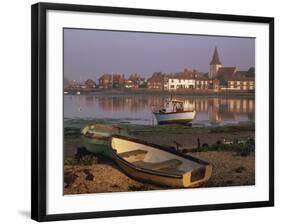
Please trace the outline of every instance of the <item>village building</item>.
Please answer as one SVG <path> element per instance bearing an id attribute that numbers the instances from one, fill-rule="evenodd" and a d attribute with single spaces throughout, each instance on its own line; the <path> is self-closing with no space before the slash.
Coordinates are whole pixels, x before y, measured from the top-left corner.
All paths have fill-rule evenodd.
<path id="1" fill-rule="evenodd" d="M 137 88 L 136 87 L 133 81 L 128 79 L 129 80 L 125 80 L 125 84 L 124 87 L 129 89 L 133 88 Z"/>
<path id="2" fill-rule="evenodd" d="M 250 78 L 249 78 L 242 77 L 237 79 L 238 78 L 228 80 L 228 89 L 231 90 L 254 90 L 255 88 L 254 81 Z"/>
<path id="3" fill-rule="evenodd" d="M 159 90 L 163 90 L 164 88 L 164 81 L 166 81 L 165 76 L 166 75 L 160 72 L 155 72 L 147 81 L 147 88 L 152 89 Z"/>
<path id="4" fill-rule="evenodd" d="M 195 79 L 177 78 L 169 78 L 168 81 L 168 89 L 169 91 L 174 90 L 190 89 L 194 89 L 195 87 Z"/>
<path id="5" fill-rule="evenodd" d="M 113 75 L 113 88 L 120 88 L 124 87 L 125 79 L 125 78 L 124 74 L 117 74 Z"/>
<path id="6" fill-rule="evenodd" d="M 254 73 L 251 72 L 251 69 L 247 71 L 239 71 L 235 73 L 235 77 L 232 77 L 226 78 L 227 84 L 227 88 L 232 90 L 236 90 L 253 91 L 255 88 L 255 77 Z"/>
<path id="7" fill-rule="evenodd" d="M 195 81 L 198 76 L 198 74 L 196 70 L 190 71 L 188 69 L 184 69 L 184 71 L 182 72 L 177 73 L 173 75 L 171 74 L 166 77 L 165 76 L 164 89 L 170 91 L 179 90 L 194 89 L 195 87 Z"/>
<path id="8" fill-rule="evenodd" d="M 254 90 L 255 88 L 255 73 L 254 68 L 251 68 L 247 71 L 239 71 L 237 67 L 223 67 L 221 62 L 219 56 L 217 48 L 215 48 L 213 55 L 213 57 L 210 63 L 210 65 L 208 77 L 211 79 L 216 80 L 214 79 L 219 80 L 219 88 L 218 86 L 213 84 L 214 89 L 220 88 L 218 89 L 233 90 L 241 90 L 245 91 Z"/>
<path id="9" fill-rule="evenodd" d="M 79 82 L 76 80 L 70 80 L 68 84 L 69 88 L 71 89 L 75 89 L 79 88 Z"/>
<path id="10" fill-rule="evenodd" d="M 89 79 L 85 81 L 84 84 L 85 88 L 88 89 L 92 89 L 96 88 L 96 83 L 91 79 Z"/>
<path id="11" fill-rule="evenodd" d="M 146 86 L 146 82 L 145 78 L 141 77 L 139 74 L 135 73 L 136 74 L 132 74 L 130 75 L 128 80 L 132 82 L 133 82 L 134 86 L 134 88 L 142 88 Z"/>
<path id="12" fill-rule="evenodd" d="M 125 81 L 124 74 L 103 74 L 99 79 L 99 88 L 107 89 L 110 88 L 120 88 L 124 87 Z"/>
<path id="13" fill-rule="evenodd" d="M 108 88 L 112 88 L 112 75 L 110 74 L 105 74 L 101 76 L 98 80 L 99 84 L 99 88 L 107 89 Z"/>
<path id="14" fill-rule="evenodd" d="M 203 76 L 202 77 L 198 77 L 195 82 L 195 88 L 198 90 L 203 90 L 210 89 L 212 88 L 213 80 L 208 78 L 209 77 Z"/>

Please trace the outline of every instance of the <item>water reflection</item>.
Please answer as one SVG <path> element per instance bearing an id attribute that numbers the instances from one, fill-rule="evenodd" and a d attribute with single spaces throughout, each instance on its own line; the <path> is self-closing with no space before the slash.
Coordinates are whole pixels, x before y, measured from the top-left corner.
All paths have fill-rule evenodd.
<path id="1" fill-rule="evenodd" d="M 64 95 L 64 118 L 80 118 L 103 119 L 118 119 L 118 121 L 125 122 L 147 124 L 151 124 L 153 122 L 153 116 L 151 112 L 152 108 L 161 107 L 163 103 L 170 97 L 162 96 L 100 96 L 84 95 L 86 96 Z M 196 110 L 196 116 L 193 122 L 194 123 L 210 125 L 215 124 L 223 124 L 245 122 L 254 121 L 255 117 L 255 99 L 239 98 L 227 98 L 187 97 L 176 97 L 177 99 L 184 100 L 189 110 Z"/>

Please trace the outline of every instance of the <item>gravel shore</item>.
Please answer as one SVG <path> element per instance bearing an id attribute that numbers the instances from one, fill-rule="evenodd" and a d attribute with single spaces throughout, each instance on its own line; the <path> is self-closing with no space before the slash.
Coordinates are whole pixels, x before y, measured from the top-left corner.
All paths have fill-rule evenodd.
<path id="1" fill-rule="evenodd" d="M 130 191 L 153 190 L 158 190 L 167 189 L 167 187 L 151 185 L 151 184 L 139 182 L 127 176 L 111 161 L 103 161 L 101 162 L 90 166 L 76 165 L 65 165 L 64 168 L 65 179 L 64 184 L 64 194 L 102 193 L 103 192 L 125 192 Z M 255 185 L 255 157 L 253 152 L 247 156 L 242 156 L 234 152 L 218 151 L 220 152 L 212 151 L 210 152 L 204 152 L 188 153 L 193 156 L 209 161 L 213 166 L 213 172 L 210 180 L 201 187 L 217 187 L 232 186 Z"/>

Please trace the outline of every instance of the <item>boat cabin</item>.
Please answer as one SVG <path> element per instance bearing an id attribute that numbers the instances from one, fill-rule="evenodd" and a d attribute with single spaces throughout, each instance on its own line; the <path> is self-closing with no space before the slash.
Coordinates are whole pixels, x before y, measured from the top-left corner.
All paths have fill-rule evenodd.
<path id="1" fill-rule="evenodd" d="M 163 109 L 159 110 L 159 112 L 163 113 L 180 112 L 184 112 L 184 103 L 183 101 L 175 100 L 170 100 L 165 102 L 164 107 Z"/>

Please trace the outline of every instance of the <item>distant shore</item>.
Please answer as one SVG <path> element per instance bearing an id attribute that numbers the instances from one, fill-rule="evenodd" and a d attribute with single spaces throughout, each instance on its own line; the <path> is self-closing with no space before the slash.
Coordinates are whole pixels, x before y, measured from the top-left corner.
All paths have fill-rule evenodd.
<path id="1" fill-rule="evenodd" d="M 138 95 L 160 95 L 166 96 L 164 95 L 170 96 L 171 94 L 177 96 L 175 95 L 182 96 L 192 96 L 213 97 L 247 97 L 254 98 L 255 96 L 255 92 L 251 91 L 226 90 L 223 90 L 216 92 L 212 90 L 191 90 L 173 91 L 173 92 L 161 90 L 156 90 L 144 88 L 142 89 L 101 89 L 87 90 L 67 91 L 67 95 L 77 95 L 77 91 L 81 93 L 78 95 L 117 95 L 115 94 L 122 95 L 129 95 L 133 94 Z"/>
<path id="2" fill-rule="evenodd" d="M 125 129 L 128 133 L 136 138 L 157 144 L 175 147 L 175 142 L 180 143 L 180 150 L 183 152 L 210 162 L 213 166 L 213 173 L 211 179 L 202 186 L 205 187 L 238 186 L 247 185 L 255 185 L 255 152 L 251 151 L 246 155 L 242 155 L 239 147 L 221 147 L 218 142 L 224 140 L 229 142 L 234 141 L 244 141 L 255 136 L 255 125 L 253 124 L 243 124 L 219 127 L 193 127 L 176 125 L 158 126 L 120 124 L 120 128 Z M 65 162 L 64 169 L 65 179 L 64 194 L 94 193 L 103 192 L 115 192 L 128 191 L 168 189 L 167 187 L 152 185 L 147 183 L 143 183 L 126 176 L 114 162 L 106 158 L 93 157 L 90 161 L 88 158 L 79 163 L 73 163 L 73 157 L 76 152 L 77 147 L 83 146 L 83 142 L 79 139 L 81 126 L 88 122 L 84 120 L 77 120 L 65 127 L 65 152 L 64 150 Z M 214 147 L 207 147 L 197 150 L 198 146 L 198 137 L 201 145 L 205 144 Z"/>

